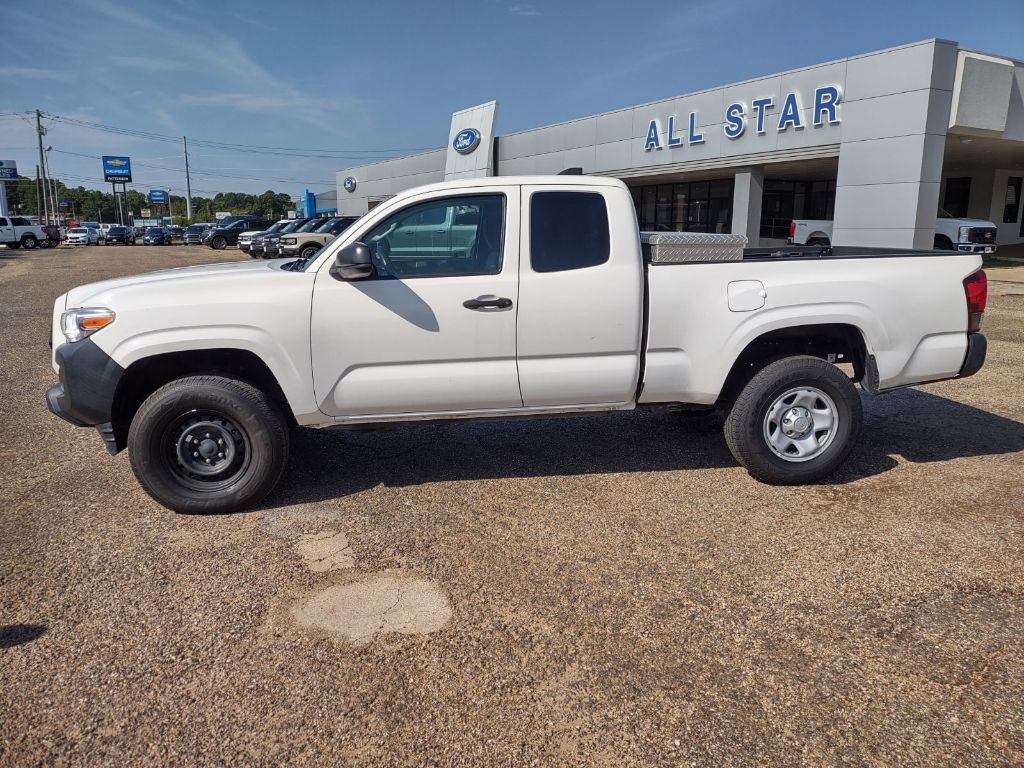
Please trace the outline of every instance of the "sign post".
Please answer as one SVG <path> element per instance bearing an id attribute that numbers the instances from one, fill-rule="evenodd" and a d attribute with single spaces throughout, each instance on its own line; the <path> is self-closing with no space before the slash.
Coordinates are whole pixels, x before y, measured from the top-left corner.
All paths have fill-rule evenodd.
<path id="1" fill-rule="evenodd" d="M 12 160 L 0 160 L 0 215 L 4 216 L 8 215 L 8 206 L 6 192 L 6 179 L 17 179 L 17 173 L 16 162 Z"/>

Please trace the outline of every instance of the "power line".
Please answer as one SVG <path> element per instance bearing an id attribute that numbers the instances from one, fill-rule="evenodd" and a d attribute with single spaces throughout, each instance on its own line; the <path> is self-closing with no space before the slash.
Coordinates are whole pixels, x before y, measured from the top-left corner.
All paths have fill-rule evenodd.
<path id="1" fill-rule="evenodd" d="M 312 186 L 317 185 L 325 185 L 330 186 L 334 184 L 334 180 L 314 180 L 316 181 L 251 176 L 220 172 L 203 171 L 192 169 L 190 174 L 209 176 L 219 178 L 226 178 L 242 180 L 265 181 Z M 185 169 L 154 164 L 141 161 L 133 161 L 136 166 L 185 174 Z M 53 152 L 91 159 L 101 159 L 101 156 L 95 156 L 63 150 L 54 149 Z"/>
<path id="2" fill-rule="evenodd" d="M 192 145 L 225 151 L 241 152 L 289 157 L 300 157 L 326 159 L 368 159 L 390 155 L 428 151 L 433 148 L 343 149 L 277 147 L 264 145 L 249 145 L 192 138 Z M 47 113 L 43 113 L 47 118 L 65 123 L 93 129 L 155 141 L 178 144 L 180 138 L 143 130 L 124 128 Z"/>

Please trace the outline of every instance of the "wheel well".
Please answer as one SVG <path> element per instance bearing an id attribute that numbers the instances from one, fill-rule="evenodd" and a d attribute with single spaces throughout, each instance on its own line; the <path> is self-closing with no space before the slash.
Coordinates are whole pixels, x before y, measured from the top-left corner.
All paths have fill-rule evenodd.
<path id="1" fill-rule="evenodd" d="M 197 375 L 219 375 L 243 381 L 257 387 L 279 406 L 290 422 L 294 425 L 294 416 L 281 387 L 268 367 L 255 353 L 242 349 L 223 348 L 167 353 L 144 358 L 132 363 L 125 372 L 115 394 L 112 423 L 118 451 L 126 446 L 129 427 L 136 412 L 147 397 L 162 386 L 178 378 Z"/>
<path id="2" fill-rule="evenodd" d="M 830 362 L 853 364 L 853 381 L 857 382 L 863 380 L 868 360 L 867 347 L 862 333 L 856 326 L 845 324 L 817 324 L 784 328 L 765 333 L 749 343 L 736 359 L 727 377 L 719 399 L 719 404 L 732 401 L 749 380 L 762 368 L 780 358 L 796 355 L 810 355 Z"/>

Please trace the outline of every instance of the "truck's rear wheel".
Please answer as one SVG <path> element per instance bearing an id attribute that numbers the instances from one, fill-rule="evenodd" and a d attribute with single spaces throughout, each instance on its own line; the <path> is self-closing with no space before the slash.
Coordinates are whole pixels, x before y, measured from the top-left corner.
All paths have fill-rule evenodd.
<path id="1" fill-rule="evenodd" d="M 136 477 L 146 492 L 161 504 L 177 512 L 194 513 L 223 513 L 239 511 L 257 503 L 273 489 L 282 474 L 288 456 L 288 432 L 285 417 L 263 393 L 246 383 L 217 376 L 197 376 L 176 380 L 158 389 L 142 404 L 131 423 L 128 440 L 130 461 Z"/>
<path id="2" fill-rule="evenodd" d="M 862 423 L 862 406 L 858 392 L 848 377 L 837 367 L 821 359 L 807 356 L 792 356 L 771 363 L 757 373 L 743 389 L 733 404 L 725 423 L 725 438 L 732 454 L 756 480 L 772 484 L 797 484 L 815 481 L 831 473 L 847 456 L 854 444 Z"/>

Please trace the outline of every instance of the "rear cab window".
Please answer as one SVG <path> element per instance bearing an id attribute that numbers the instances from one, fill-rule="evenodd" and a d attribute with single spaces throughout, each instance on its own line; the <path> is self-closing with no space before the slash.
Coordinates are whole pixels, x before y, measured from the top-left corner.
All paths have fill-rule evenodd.
<path id="1" fill-rule="evenodd" d="M 569 191 L 534 192 L 530 200 L 530 263 L 534 272 L 542 273 L 584 269 L 606 263 L 610 256 L 610 233 L 607 206 L 604 196 L 597 192 Z"/>

